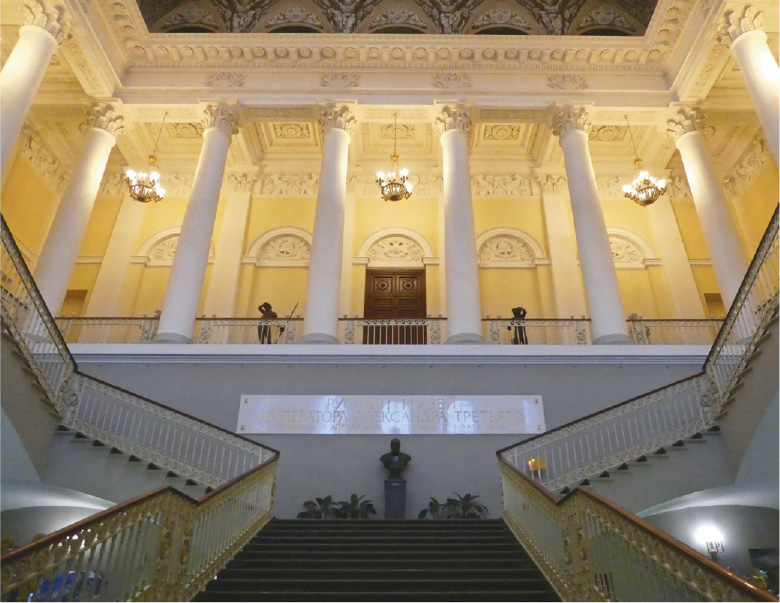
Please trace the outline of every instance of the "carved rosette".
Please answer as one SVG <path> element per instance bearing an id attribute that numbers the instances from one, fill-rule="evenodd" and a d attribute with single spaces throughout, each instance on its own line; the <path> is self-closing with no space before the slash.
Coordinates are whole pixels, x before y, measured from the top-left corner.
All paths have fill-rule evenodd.
<path id="1" fill-rule="evenodd" d="M 589 116 L 585 107 L 570 105 L 558 108 L 554 113 L 552 122 L 553 132 L 561 138 L 574 131 L 583 131 L 588 132 L 590 128 Z"/>
<path id="2" fill-rule="evenodd" d="M 692 132 L 701 131 L 704 118 L 704 114 L 697 109 L 679 109 L 676 115 L 671 119 L 667 121 L 667 136 L 674 138 L 678 138 L 685 134 Z"/>
<path id="3" fill-rule="evenodd" d="M 324 132 L 334 129 L 341 129 L 346 131 L 351 135 L 356 126 L 356 120 L 353 113 L 348 105 L 342 104 L 330 104 L 323 107 L 320 118 L 320 124 Z"/>
<path id="4" fill-rule="evenodd" d="M 204 129 L 216 128 L 223 132 L 227 137 L 237 133 L 237 128 L 238 116 L 236 108 L 225 103 L 217 103 L 215 104 L 210 104 L 204 107 L 201 123 Z"/>
<path id="5" fill-rule="evenodd" d="M 456 105 L 443 105 L 435 120 L 435 127 L 441 136 L 451 130 L 460 130 L 468 133 L 471 126 L 470 112 L 465 105 L 458 104 Z"/>
<path id="6" fill-rule="evenodd" d="M 98 102 L 91 105 L 88 110 L 85 124 L 89 127 L 102 129 L 105 130 L 115 138 L 124 132 L 124 118 L 118 113 L 113 105 L 109 103 Z"/>
<path id="7" fill-rule="evenodd" d="M 761 30 L 763 25 L 764 13 L 751 5 L 747 5 L 740 10 L 729 10 L 724 13 L 724 21 L 718 29 L 719 37 L 720 41 L 728 45 L 745 33 L 755 30 Z"/>
<path id="8" fill-rule="evenodd" d="M 65 7 L 61 5 L 37 0 L 28 2 L 21 7 L 24 17 L 25 24 L 36 26 L 45 30 L 55 38 L 59 44 L 70 38 L 71 22 L 66 18 Z"/>

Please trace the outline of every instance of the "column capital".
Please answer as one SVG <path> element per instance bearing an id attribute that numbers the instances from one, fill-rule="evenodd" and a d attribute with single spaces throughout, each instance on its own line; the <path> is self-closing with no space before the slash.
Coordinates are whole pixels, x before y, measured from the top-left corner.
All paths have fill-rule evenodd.
<path id="1" fill-rule="evenodd" d="M 113 102 L 98 101 L 91 104 L 88 110 L 85 125 L 92 128 L 102 129 L 106 131 L 115 138 L 124 133 L 125 128 L 124 123 L 124 118 L 118 111 Z"/>
<path id="2" fill-rule="evenodd" d="M 542 195 L 559 194 L 568 194 L 567 181 L 565 174 L 539 171 L 535 169 L 534 174 L 536 180 L 539 185 Z"/>
<path id="3" fill-rule="evenodd" d="M 24 3 L 21 9 L 23 13 L 25 24 L 42 28 L 55 38 L 59 44 L 70 37 L 71 24 L 70 20 L 66 18 L 65 6 L 41 0 L 31 0 Z"/>
<path id="4" fill-rule="evenodd" d="M 585 106 L 579 105 L 566 105 L 564 106 L 555 106 L 553 110 L 552 123 L 553 133 L 561 138 L 573 131 L 580 130 L 587 133 L 590 129 L 591 125 L 589 119 L 589 115 Z"/>
<path id="5" fill-rule="evenodd" d="M 351 135 L 356 126 L 356 120 L 349 104 L 335 103 L 323 105 L 321 110 L 320 123 L 322 130 L 326 132 L 332 129 L 339 129 L 344 130 Z"/>
<path id="6" fill-rule="evenodd" d="M 436 117 L 434 126 L 438 131 L 440 135 L 451 130 L 461 130 L 468 133 L 472 125 L 469 108 L 463 104 L 447 104 L 442 106 Z"/>
<path id="7" fill-rule="evenodd" d="M 223 102 L 205 104 L 203 108 L 203 115 L 201 122 L 205 130 L 215 128 L 219 130 L 224 134 L 229 137 L 237 133 L 238 113 L 236 106 Z"/>
<path id="8" fill-rule="evenodd" d="M 718 29 L 719 41 L 724 44 L 729 45 L 737 40 L 740 36 L 751 31 L 758 30 L 762 31 L 762 27 L 764 18 L 764 13 L 751 5 L 747 5 L 733 10 L 729 10 L 724 13 L 722 22 Z"/>
<path id="9" fill-rule="evenodd" d="M 685 134 L 692 132 L 701 131 L 704 118 L 704 114 L 699 110 L 695 108 L 680 108 L 672 119 L 667 121 L 667 136 L 670 138 L 678 139 Z"/>

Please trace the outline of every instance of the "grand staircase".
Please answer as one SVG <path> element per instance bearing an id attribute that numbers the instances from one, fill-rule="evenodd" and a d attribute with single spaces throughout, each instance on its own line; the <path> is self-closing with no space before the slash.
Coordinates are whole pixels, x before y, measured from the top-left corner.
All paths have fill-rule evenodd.
<path id="1" fill-rule="evenodd" d="M 273 519 L 247 544 L 193 601 L 560 601 L 558 597 L 502 520 L 281 520 Z"/>

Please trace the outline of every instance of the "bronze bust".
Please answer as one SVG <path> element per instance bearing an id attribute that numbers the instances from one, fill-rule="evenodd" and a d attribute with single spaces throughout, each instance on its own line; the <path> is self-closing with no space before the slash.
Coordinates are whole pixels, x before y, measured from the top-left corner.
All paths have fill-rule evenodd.
<path id="1" fill-rule="evenodd" d="M 400 452 L 400 440 L 394 437 L 391 441 L 391 452 L 382 455 L 379 460 L 383 463 L 384 467 L 390 472 L 389 479 L 402 479 L 401 474 L 404 470 L 412 457 L 410 455 Z"/>

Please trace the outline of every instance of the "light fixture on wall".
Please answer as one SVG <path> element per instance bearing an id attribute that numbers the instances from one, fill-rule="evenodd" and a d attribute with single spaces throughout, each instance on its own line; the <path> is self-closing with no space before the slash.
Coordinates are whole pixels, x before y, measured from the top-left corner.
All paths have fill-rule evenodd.
<path id="1" fill-rule="evenodd" d="M 722 532 L 713 526 L 709 525 L 707 526 L 702 526 L 697 532 L 696 536 L 699 541 L 703 543 L 708 553 L 713 560 L 717 562 L 717 555 L 725 551 Z"/>
<path id="2" fill-rule="evenodd" d="M 666 192 L 666 181 L 663 179 L 657 180 L 646 171 L 640 171 L 639 175 L 631 184 L 627 184 L 623 186 L 624 195 L 638 204 L 643 207 L 652 204 L 662 195 Z M 637 150 L 634 141 L 627 115 L 625 117 L 628 125 L 628 129 L 635 155 L 634 164 L 637 168 L 642 168 L 642 161 L 638 156 Z"/>
<path id="3" fill-rule="evenodd" d="M 409 171 L 404 167 L 397 172 L 399 157 L 397 153 L 397 111 L 394 115 L 394 122 L 393 139 L 394 141 L 393 152 L 391 156 L 391 171 L 387 174 L 381 171 L 377 172 L 377 184 L 380 186 L 382 198 L 386 201 L 398 201 L 411 197 L 413 185 L 408 180 Z"/>
<path id="4" fill-rule="evenodd" d="M 130 169 L 126 170 L 125 180 L 129 187 L 129 191 L 132 198 L 141 203 L 158 202 L 163 199 L 166 190 L 159 185 L 160 175 L 156 168 L 157 159 L 156 153 L 162 131 L 167 114 L 167 111 L 164 115 L 153 151 L 149 157 L 147 171 L 137 172 Z"/>

